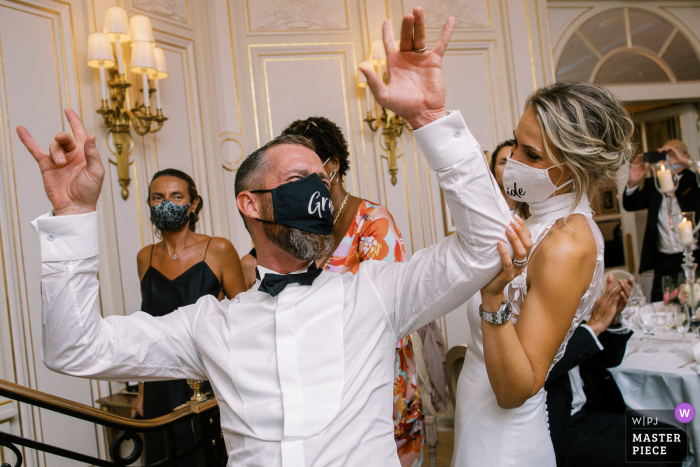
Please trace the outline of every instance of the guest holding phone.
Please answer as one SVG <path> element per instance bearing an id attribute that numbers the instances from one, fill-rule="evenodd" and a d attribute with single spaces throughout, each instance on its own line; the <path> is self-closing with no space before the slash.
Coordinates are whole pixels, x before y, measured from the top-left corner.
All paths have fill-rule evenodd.
<path id="1" fill-rule="evenodd" d="M 651 301 L 663 301 L 662 277 L 669 276 L 675 278 L 683 272 L 681 265 L 683 261 L 683 248 L 678 237 L 678 233 L 670 229 L 669 213 L 696 212 L 696 218 L 700 213 L 700 191 L 695 174 L 687 167 L 690 160 L 687 147 L 681 140 L 669 140 L 658 152 L 664 152 L 672 162 L 679 178 L 679 185 L 671 199 L 671 212 L 669 212 L 669 203 L 663 202 L 663 196 L 656 189 L 653 178 L 645 178 L 650 168 L 645 162 L 654 160 L 649 158 L 645 161 L 644 154 L 638 154 L 630 166 L 628 182 L 622 198 L 624 209 L 628 211 L 648 210 L 648 213 L 641 254 L 639 273 L 654 269 L 654 276 L 651 294 Z M 696 263 L 700 260 L 700 251 L 697 244 L 693 248 Z"/>

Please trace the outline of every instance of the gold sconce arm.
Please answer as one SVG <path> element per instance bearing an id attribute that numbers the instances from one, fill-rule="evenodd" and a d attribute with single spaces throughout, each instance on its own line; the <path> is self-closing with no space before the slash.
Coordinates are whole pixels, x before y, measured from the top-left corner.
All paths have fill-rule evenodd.
<path id="1" fill-rule="evenodd" d="M 404 155 L 397 155 L 398 143 L 406 123 L 404 119 L 393 112 L 382 107 L 382 114 L 379 120 L 375 119 L 369 110 L 366 118 L 364 120 L 372 131 L 375 132 L 382 127 L 382 137 L 384 145 L 383 149 L 386 151 L 386 156 L 382 155 L 387 161 L 392 185 L 396 185 L 397 181 L 398 167 L 398 159 Z"/>

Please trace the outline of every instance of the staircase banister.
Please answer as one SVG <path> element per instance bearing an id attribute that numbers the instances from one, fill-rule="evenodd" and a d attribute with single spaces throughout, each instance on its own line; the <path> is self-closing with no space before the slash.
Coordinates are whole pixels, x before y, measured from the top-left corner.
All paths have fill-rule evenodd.
<path id="1" fill-rule="evenodd" d="M 0 396 L 29 404 L 76 418 L 125 431 L 146 432 L 156 431 L 177 422 L 191 418 L 196 415 L 193 406 L 188 405 L 163 416 L 146 420 L 133 419 L 112 414 L 99 409 L 23 386 L 4 380 L 0 379 Z M 197 405 L 198 412 L 202 413 L 217 407 L 216 399 L 212 398 Z"/>

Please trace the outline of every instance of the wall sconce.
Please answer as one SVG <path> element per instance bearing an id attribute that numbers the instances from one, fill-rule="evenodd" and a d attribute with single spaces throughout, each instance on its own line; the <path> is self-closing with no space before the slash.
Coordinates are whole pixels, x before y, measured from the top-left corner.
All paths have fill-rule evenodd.
<path id="1" fill-rule="evenodd" d="M 101 114 L 112 135 L 114 150 L 110 149 L 116 157 L 119 181 L 122 188 L 121 195 L 125 201 L 128 197 L 128 186 L 130 182 L 128 159 L 132 151 L 133 144 L 130 132 L 131 126 L 139 136 L 159 132 L 167 118 L 163 116 L 158 81 L 169 76 L 163 50 L 155 45 L 155 41 L 149 17 L 141 15 L 132 16 L 129 21 L 126 10 L 119 7 L 109 7 L 105 14 L 104 33 L 93 33 L 88 36 L 88 66 L 99 69 L 102 101 L 97 113 Z M 143 104 L 137 98 L 135 106 L 131 108 L 127 90 L 131 85 L 126 78 L 122 49 L 122 42 L 131 42 L 131 51 L 129 69 L 132 73 L 142 75 Z M 154 92 L 156 99 L 156 114 L 151 113 L 151 98 Z M 115 43 L 116 57 L 116 67 L 111 42 Z M 149 78 L 154 80 L 155 89 L 150 88 Z M 109 81 L 107 81 L 105 70 L 109 70 Z"/>
<path id="2" fill-rule="evenodd" d="M 397 177 L 398 169 L 397 160 L 404 155 L 397 155 L 398 142 L 403 132 L 404 126 L 410 129 L 406 124 L 405 120 L 390 110 L 381 107 L 381 116 L 377 119 L 373 117 L 371 109 L 371 101 L 370 94 L 366 79 L 362 73 L 358 73 L 358 87 L 365 89 L 367 109 L 367 116 L 364 120 L 373 132 L 382 129 L 382 137 L 380 140 L 380 145 L 383 143 L 382 149 L 386 150 L 386 156 L 382 155 L 382 158 L 387 159 L 392 186 L 397 183 Z M 383 71 L 383 67 L 386 63 L 387 59 L 382 41 L 377 39 L 371 42 L 370 61 L 364 62 L 359 65 L 373 66 L 384 82 L 388 84 L 388 75 Z"/>

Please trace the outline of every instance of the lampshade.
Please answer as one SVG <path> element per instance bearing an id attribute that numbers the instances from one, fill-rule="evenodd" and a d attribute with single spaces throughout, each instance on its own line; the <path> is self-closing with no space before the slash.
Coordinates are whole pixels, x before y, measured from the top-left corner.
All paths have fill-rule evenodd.
<path id="1" fill-rule="evenodd" d="M 370 56 L 369 59 L 374 65 L 382 65 L 386 64 L 387 59 L 383 43 L 381 39 L 376 39 L 371 42 Z"/>
<path id="2" fill-rule="evenodd" d="M 155 43 L 155 40 L 150 20 L 151 19 L 143 15 L 135 15 L 130 18 L 130 24 L 131 40 L 135 42 L 138 41 L 145 41 Z"/>
<path id="3" fill-rule="evenodd" d="M 122 42 L 130 42 L 129 23 L 127 13 L 125 9 L 118 7 L 110 7 L 105 10 L 104 33 L 108 35 L 111 41 L 115 43 L 118 38 Z"/>
<path id="4" fill-rule="evenodd" d="M 363 88 L 367 86 L 367 81 L 365 76 L 360 70 L 357 75 L 358 77 L 358 87 Z M 364 61 L 359 64 L 358 63 L 358 68 L 362 66 L 366 68 L 374 68 L 372 62 L 368 61 Z"/>
<path id="5" fill-rule="evenodd" d="M 105 34 L 96 32 L 88 35 L 87 65 L 93 68 L 98 68 L 103 65 L 107 68 L 112 68 L 115 64 L 113 53 L 109 37 Z"/>
<path id="6" fill-rule="evenodd" d="M 151 74 L 156 72 L 156 61 L 153 44 L 152 42 L 142 41 L 132 42 L 130 72 L 137 74 L 147 73 Z"/>
<path id="7" fill-rule="evenodd" d="M 149 71 L 149 77 L 152 79 L 163 79 L 168 77 L 168 71 L 163 49 L 159 47 L 154 47 L 155 60 L 156 66 L 156 71 Z"/>

